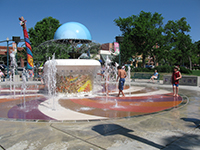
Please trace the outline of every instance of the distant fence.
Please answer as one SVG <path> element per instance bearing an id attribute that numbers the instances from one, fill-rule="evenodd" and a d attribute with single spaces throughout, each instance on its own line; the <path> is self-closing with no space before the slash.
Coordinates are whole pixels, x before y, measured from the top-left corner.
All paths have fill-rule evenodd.
<path id="1" fill-rule="evenodd" d="M 200 86 L 200 77 L 198 76 L 181 76 L 183 77 L 179 80 L 179 84 L 182 85 L 196 86 Z M 163 84 L 171 84 L 171 76 L 169 75 L 164 75 L 163 78 Z"/>

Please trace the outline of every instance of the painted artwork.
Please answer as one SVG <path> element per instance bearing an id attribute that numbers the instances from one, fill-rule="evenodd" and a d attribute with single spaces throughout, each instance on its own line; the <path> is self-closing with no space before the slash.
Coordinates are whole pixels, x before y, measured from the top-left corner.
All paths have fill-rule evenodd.
<path id="1" fill-rule="evenodd" d="M 92 80 L 91 80 L 92 78 L 88 75 L 77 75 L 61 76 L 57 75 L 57 82 L 56 86 L 57 88 L 57 92 L 62 93 L 71 93 L 69 94 L 73 93 L 86 92 L 90 92 L 92 89 Z"/>

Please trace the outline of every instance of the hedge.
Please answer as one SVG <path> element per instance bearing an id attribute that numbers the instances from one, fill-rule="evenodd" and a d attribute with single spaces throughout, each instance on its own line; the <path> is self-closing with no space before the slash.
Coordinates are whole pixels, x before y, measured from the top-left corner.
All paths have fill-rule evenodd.
<path id="1" fill-rule="evenodd" d="M 150 68 L 140 68 L 142 67 L 134 68 L 132 65 L 131 68 L 131 72 L 154 72 L 156 69 L 158 72 L 167 73 L 173 72 L 174 66 L 162 65 L 164 66 L 156 66 L 156 67 L 152 69 Z M 186 74 L 191 74 L 192 72 L 191 70 L 184 67 L 180 67 L 180 72 Z M 127 68 L 126 66 L 126 70 L 128 70 Z"/>

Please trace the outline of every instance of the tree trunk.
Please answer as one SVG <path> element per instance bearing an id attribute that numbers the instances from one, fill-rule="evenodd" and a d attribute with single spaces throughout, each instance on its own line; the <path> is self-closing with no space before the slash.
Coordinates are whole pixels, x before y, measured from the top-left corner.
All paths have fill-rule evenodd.
<path id="1" fill-rule="evenodd" d="M 145 61 L 146 55 L 143 54 L 143 59 L 142 60 L 143 66 L 145 69 Z"/>
<path id="2" fill-rule="evenodd" d="M 154 65 L 156 68 L 157 59 L 156 61 L 156 56 L 152 56 L 154 57 Z"/>
<path id="3" fill-rule="evenodd" d="M 188 57 L 190 64 L 190 70 L 192 70 L 192 62 L 190 56 L 188 56 Z"/>

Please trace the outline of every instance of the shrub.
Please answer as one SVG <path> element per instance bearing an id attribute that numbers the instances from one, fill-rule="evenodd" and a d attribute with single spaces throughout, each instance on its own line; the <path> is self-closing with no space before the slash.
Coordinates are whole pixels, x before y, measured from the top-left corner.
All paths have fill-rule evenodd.
<path id="1" fill-rule="evenodd" d="M 180 67 L 180 72 L 183 73 L 187 74 L 191 74 L 193 72 L 191 70 L 184 67 Z"/>
<path id="2" fill-rule="evenodd" d="M 155 70 L 148 68 L 143 68 L 139 67 L 137 68 L 131 67 L 131 72 L 153 72 Z"/>
<path id="3" fill-rule="evenodd" d="M 142 72 L 151 72 L 152 69 L 148 68 L 142 68 Z"/>
<path id="4" fill-rule="evenodd" d="M 131 66 L 131 72 L 154 72 L 156 70 L 159 72 L 157 73 L 161 72 L 168 73 L 173 72 L 174 66 L 164 65 L 162 66 L 158 66 L 153 69 L 147 68 L 140 68 L 142 67 L 134 68 L 135 67 Z M 191 70 L 184 67 L 180 67 L 180 72 L 183 73 L 187 74 L 191 74 L 193 72 Z"/>
<path id="5" fill-rule="evenodd" d="M 155 67 L 155 71 L 156 70 L 159 72 L 164 72 L 169 73 L 173 71 L 172 67 L 167 65 L 162 65 L 164 66 L 159 66 Z"/>

